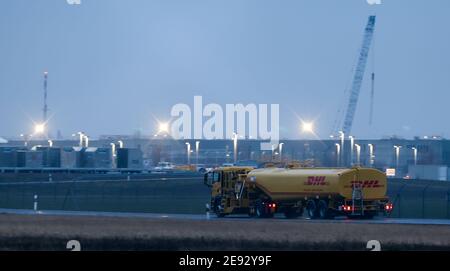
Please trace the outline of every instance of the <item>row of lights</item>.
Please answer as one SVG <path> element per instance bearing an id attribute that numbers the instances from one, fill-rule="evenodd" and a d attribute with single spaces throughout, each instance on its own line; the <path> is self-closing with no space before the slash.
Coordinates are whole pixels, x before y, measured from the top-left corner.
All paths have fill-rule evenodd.
<path id="1" fill-rule="evenodd" d="M 361 145 L 354 143 L 355 138 L 353 136 L 349 136 L 351 147 L 350 159 L 352 164 L 353 164 L 353 155 L 354 151 L 353 147 L 356 147 L 356 151 L 357 155 L 356 164 L 359 165 L 360 163 L 360 159 Z M 335 143 L 337 154 L 337 164 L 340 165 L 341 153 L 341 148 L 343 148 L 344 142 L 345 136 L 344 138 L 344 134 L 341 130 L 340 132 L 341 144 Z M 369 162 L 372 167 L 374 163 L 374 145 L 369 143 L 368 145 L 369 149 Z M 394 145 L 393 147 L 395 151 L 396 157 L 396 167 L 400 166 L 399 165 L 400 150 L 403 146 Z M 417 164 L 418 149 L 416 147 L 412 147 L 414 159 L 414 164 Z"/>
<path id="2" fill-rule="evenodd" d="M 233 141 L 233 147 L 234 163 L 238 162 L 237 161 L 237 159 L 238 151 L 237 153 L 239 135 L 237 133 L 233 133 L 232 139 Z M 308 122 L 302 122 L 302 130 L 303 132 L 314 133 L 313 124 L 314 123 Z M 191 144 L 188 142 L 186 142 L 187 163 L 190 164 L 190 158 L 191 152 L 193 152 L 191 149 Z M 158 133 L 166 132 L 167 134 L 168 130 L 168 124 L 166 123 L 160 123 L 159 127 L 159 131 Z M 280 143 L 279 142 L 278 147 L 279 153 L 275 153 L 280 156 L 280 161 L 282 161 L 282 152 L 284 143 Z M 195 142 L 196 148 L 196 158 L 198 164 L 199 147 L 201 141 L 197 141 Z M 272 145 L 272 152 L 274 152 L 276 148 Z M 228 153 L 226 157 L 229 157 Z"/>
<path id="3" fill-rule="evenodd" d="M 360 164 L 360 157 L 361 145 L 353 143 L 355 138 L 353 136 L 349 136 L 351 143 L 351 160 L 353 163 L 353 147 L 356 147 L 357 153 L 357 164 Z M 307 133 L 314 134 L 314 124 L 311 122 L 301 121 L 301 129 L 303 133 Z M 340 136 L 341 140 L 341 144 L 336 143 L 335 145 L 337 149 L 337 163 L 340 164 L 341 156 L 341 148 L 343 148 L 345 136 L 343 132 L 339 131 Z M 169 123 L 164 122 L 160 122 L 158 126 L 158 133 L 154 135 L 156 136 L 159 134 L 167 134 L 169 131 Z M 237 146 L 238 134 L 233 132 L 233 137 L 234 161 L 237 162 Z M 88 147 L 89 139 L 87 135 L 82 132 L 77 133 L 80 137 L 80 147 L 82 147 L 84 141 L 87 148 Z M 43 134 L 46 129 L 45 124 L 35 124 L 34 134 Z M 374 144 L 368 144 L 369 148 L 370 165 L 372 166 L 374 162 Z M 395 144 L 394 148 L 396 153 L 396 163 L 397 168 L 399 164 L 400 148 L 403 146 L 396 146 Z M 186 142 L 187 152 L 187 156 L 188 164 L 190 164 L 190 155 L 192 151 L 190 143 Z M 196 149 L 196 159 L 198 163 L 199 146 L 200 141 L 195 141 Z M 282 157 L 282 148 L 284 143 L 279 143 L 278 146 L 280 161 Z M 417 164 L 417 151 L 418 151 L 416 147 L 412 147 L 414 154 L 414 163 Z M 115 157 L 115 143 L 111 143 L 112 152 Z M 123 148 L 123 141 L 120 140 L 118 141 L 120 148 Z M 53 144 L 52 140 L 48 140 L 50 148 Z M 273 146 L 271 151 L 275 151 L 275 147 Z M 25 135 L 21 134 L 22 138 Z M 71 135 L 75 136 L 76 134 Z"/>
<path id="4" fill-rule="evenodd" d="M 25 138 L 25 147 L 27 144 L 28 137 L 36 135 L 41 135 L 45 133 L 46 129 L 46 128 L 45 124 L 36 124 L 34 128 L 34 134 L 30 135 L 21 134 L 20 136 Z M 79 146 L 82 147 L 88 147 L 89 145 L 89 137 L 83 132 L 77 132 L 76 134 L 72 134 L 72 137 L 76 137 L 74 136 L 79 135 Z M 112 148 L 112 152 L 114 157 L 116 156 L 115 147 L 116 143 L 110 143 L 110 144 Z M 124 143 L 122 140 L 118 140 L 119 148 L 123 148 L 124 147 Z M 48 139 L 49 147 L 53 147 L 53 141 Z"/>

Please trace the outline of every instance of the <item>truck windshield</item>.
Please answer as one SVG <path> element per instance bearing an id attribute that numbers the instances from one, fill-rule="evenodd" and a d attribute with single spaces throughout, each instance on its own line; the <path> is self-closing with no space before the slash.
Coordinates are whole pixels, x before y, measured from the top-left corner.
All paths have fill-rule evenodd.
<path id="1" fill-rule="evenodd" d="M 210 186 L 212 186 L 215 182 L 219 182 L 220 180 L 220 172 L 210 172 L 206 174 L 205 173 L 204 181 L 205 185 Z"/>

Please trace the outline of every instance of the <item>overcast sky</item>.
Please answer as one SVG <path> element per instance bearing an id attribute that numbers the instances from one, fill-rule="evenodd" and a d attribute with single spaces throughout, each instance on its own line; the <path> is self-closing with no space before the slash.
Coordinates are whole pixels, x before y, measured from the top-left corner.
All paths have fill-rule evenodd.
<path id="1" fill-rule="evenodd" d="M 177 103 L 193 104 L 193 95 L 202 95 L 205 103 L 217 103 L 224 106 L 228 103 L 276 103 L 280 105 L 281 137 L 294 138 L 307 137 L 299 132 L 297 118 L 315 120 L 316 132 L 322 138 L 327 138 L 332 129 L 338 109 L 342 106 L 345 89 L 349 87 L 368 15 L 376 13 L 375 65 L 369 60 L 353 127 L 353 134 L 360 138 L 376 138 L 394 134 L 405 137 L 436 134 L 450 137 L 450 128 L 446 117 L 450 115 L 450 30 L 449 26 L 450 0 L 384 0 L 382 5 L 371 6 L 364 0 L 83 0 L 81 5 L 68 5 L 65 0 L 2 0 L 0 6 L 0 136 L 14 136 L 32 131 L 32 122 L 42 120 L 42 97 L 43 71 L 49 71 L 49 89 L 50 127 L 54 135 L 58 129 L 66 137 L 80 129 L 94 137 L 103 134 L 132 134 L 138 130 L 145 134 L 154 133 L 155 119 L 169 120 L 171 107 Z M 373 125 L 369 126 L 369 75 L 374 65 L 377 76 Z"/>

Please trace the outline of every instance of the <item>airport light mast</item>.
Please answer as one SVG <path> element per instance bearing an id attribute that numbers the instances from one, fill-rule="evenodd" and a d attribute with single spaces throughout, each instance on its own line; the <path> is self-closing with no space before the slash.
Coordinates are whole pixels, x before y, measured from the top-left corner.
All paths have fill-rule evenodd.
<path id="1" fill-rule="evenodd" d="M 47 99 L 47 87 L 48 73 L 46 70 L 44 73 L 44 99 L 43 116 L 43 123 L 46 123 L 47 119 L 48 110 Z"/>

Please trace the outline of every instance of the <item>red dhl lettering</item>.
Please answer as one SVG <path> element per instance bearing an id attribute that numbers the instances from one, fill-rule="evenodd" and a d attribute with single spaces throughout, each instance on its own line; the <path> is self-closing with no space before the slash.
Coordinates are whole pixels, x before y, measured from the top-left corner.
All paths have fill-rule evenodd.
<path id="1" fill-rule="evenodd" d="M 347 187 L 360 186 L 363 188 L 378 188 L 383 186 L 381 185 L 380 185 L 378 180 L 363 180 L 359 181 L 351 181 L 350 186 Z"/>
<path id="2" fill-rule="evenodd" d="M 308 176 L 307 181 L 303 184 L 308 185 L 326 185 L 327 183 L 325 181 L 325 176 Z"/>

